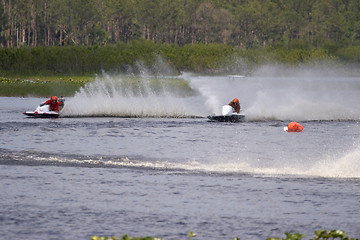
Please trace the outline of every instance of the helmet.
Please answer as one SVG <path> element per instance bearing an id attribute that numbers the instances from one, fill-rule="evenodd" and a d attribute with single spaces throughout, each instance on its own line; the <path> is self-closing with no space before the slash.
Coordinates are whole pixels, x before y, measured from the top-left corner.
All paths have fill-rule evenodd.
<path id="1" fill-rule="evenodd" d="M 236 98 L 235 98 L 231 101 L 234 103 L 239 103 L 239 100 Z"/>
<path id="2" fill-rule="evenodd" d="M 58 100 L 56 96 L 52 96 L 51 99 L 51 101 L 55 101 L 56 102 Z"/>

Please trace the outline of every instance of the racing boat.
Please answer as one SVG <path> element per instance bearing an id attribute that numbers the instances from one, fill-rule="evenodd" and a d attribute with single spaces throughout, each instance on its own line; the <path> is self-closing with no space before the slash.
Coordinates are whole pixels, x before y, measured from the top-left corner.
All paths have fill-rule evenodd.
<path id="1" fill-rule="evenodd" d="M 56 118 L 60 116 L 59 112 L 54 111 L 50 111 L 49 106 L 50 105 L 40 105 L 33 111 L 28 111 L 24 112 L 24 114 L 30 117 L 43 118 Z M 64 106 L 64 101 L 66 100 L 62 98 L 58 98 L 60 99 L 58 100 L 62 102 L 62 106 Z"/>
<path id="2" fill-rule="evenodd" d="M 234 111 L 232 107 L 228 105 L 224 105 L 222 108 L 222 115 L 210 115 L 207 117 L 210 121 L 229 122 L 239 122 L 244 120 L 245 116 L 244 114 L 239 114 L 235 112 Z"/>
<path id="3" fill-rule="evenodd" d="M 28 111 L 24 112 L 24 114 L 31 117 L 48 118 L 55 118 L 59 117 L 59 113 L 54 111 L 50 111 L 49 109 L 49 105 L 42 105 L 44 106 L 39 106 L 33 111 Z"/>

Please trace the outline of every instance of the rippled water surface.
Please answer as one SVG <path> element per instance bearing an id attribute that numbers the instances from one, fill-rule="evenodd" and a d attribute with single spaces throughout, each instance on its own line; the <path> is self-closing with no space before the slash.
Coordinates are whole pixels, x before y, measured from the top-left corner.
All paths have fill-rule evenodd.
<path id="1" fill-rule="evenodd" d="M 154 93 L 139 96 L 110 93 L 99 87 L 101 81 L 90 84 L 73 97 L 67 99 L 62 117 L 55 119 L 36 119 L 25 117 L 22 112 L 33 109 L 46 98 L 0 98 L 0 231 L 5 239 L 25 238 L 44 239 L 89 239 L 94 235 L 121 237 L 123 235 L 160 237 L 166 239 L 186 239 L 189 231 L 197 233 L 196 239 L 265 239 L 270 236 L 285 237 L 284 232 L 300 232 L 312 237 L 317 229 L 342 229 L 352 237 L 360 237 L 360 173 L 359 78 L 319 80 L 316 94 L 313 87 L 314 81 L 292 91 L 284 79 L 245 79 L 241 77 L 223 77 L 223 84 L 219 86 L 214 77 L 184 76 L 196 94 L 174 95 L 172 90 L 167 90 L 160 96 Z M 213 113 L 229 100 L 229 96 L 243 96 L 242 111 L 247 117 L 245 122 L 237 123 L 208 122 L 206 116 Z M 300 133 L 285 133 L 283 129 L 292 119 L 299 122 L 306 128 Z M 328 96 L 325 91 L 330 85 L 338 88 Z M 114 83 L 121 80 L 108 77 L 107 81 Z M 237 86 L 239 93 L 229 86 Z"/>

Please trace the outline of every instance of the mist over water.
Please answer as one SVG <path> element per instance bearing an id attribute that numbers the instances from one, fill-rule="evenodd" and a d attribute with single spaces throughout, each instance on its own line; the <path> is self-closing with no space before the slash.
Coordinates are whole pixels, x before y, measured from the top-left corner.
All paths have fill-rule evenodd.
<path id="1" fill-rule="evenodd" d="M 96 77 L 95 81 L 86 84 L 66 105 L 63 113 L 68 116 L 107 116 L 130 117 L 189 117 L 200 116 L 205 117 L 211 114 L 221 114 L 221 106 L 230 102 L 234 97 L 239 98 L 241 105 L 241 112 L 246 115 L 247 121 L 285 120 L 298 121 L 325 120 L 359 120 L 360 114 L 360 108 L 358 104 L 360 100 L 360 77 L 350 77 L 339 74 L 334 69 L 298 68 L 289 69 L 276 66 L 263 66 L 249 76 L 237 75 L 201 75 L 190 73 L 184 73 L 175 76 L 165 63 L 159 60 L 155 71 L 142 66 L 136 70 L 130 69 L 126 74 L 112 74 L 104 73 Z"/>
<path id="2" fill-rule="evenodd" d="M 90 82 L 75 95 L 67 104 L 64 109 L 64 114 L 70 116 L 105 116 L 128 117 L 192 117 L 197 115 L 196 106 L 189 103 L 192 99 L 191 92 L 184 92 L 185 90 L 181 89 L 183 84 L 177 78 L 149 76 L 142 75 L 136 76 L 119 74 L 114 76 L 103 72 L 103 76 L 98 76 L 94 82 Z"/>
<path id="3" fill-rule="evenodd" d="M 276 69 L 267 68 L 259 72 L 259 76 L 254 76 L 255 82 L 258 82 L 257 86 L 253 86 L 254 99 L 246 112 L 253 118 L 262 118 L 280 120 L 294 120 L 298 121 L 311 120 L 358 120 L 360 115 L 360 108 L 356 105 L 360 100 L 359 90 L 360 90 L 360 77 L 347 77 L 330 74 L 323 69 L 296 69 L 286 74 L 277 73 Z M 264 76 L 266 72 L 268 75 Z"/>
<path id="4" fill-rule="evenodd" d="M 205 99 L 205 106 L 210 110 L 216 114 L 220 114 L 220 106 L 229 103 L 233 97 L 239 98 L 241 105 L 241 112 L 246 115 L 247 120 L 253 121 L 276 120 L 308 121 L 311 120 L 359 120 L 360 114 L 360 108 L 358 104 L 360 101 L 360 77 L 349 77 L 329 74 L 326 70 L 320 69 L 284 69 L 272 66 L 264 66 L 250 76 L 233 75 L 223 76 L 214 76 L 208 77 L 202 76 L 194 77 L 186 77 L 192 86 L 197 89 Z"/>

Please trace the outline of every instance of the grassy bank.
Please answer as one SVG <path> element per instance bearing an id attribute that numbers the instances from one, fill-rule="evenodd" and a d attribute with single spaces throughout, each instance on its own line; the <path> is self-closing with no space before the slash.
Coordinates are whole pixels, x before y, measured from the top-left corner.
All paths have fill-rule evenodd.
<path id="1" fill-rule="evenodd" d="M 87 76 L 60 76 L 56 75 L 50 76 L 25 76 L 13 75 L 15 76 L 0 77 L 0 96 L 16 96 L 23 97 L 34 96 L 49 97 L 54 95 L 61 96 L 72 96 L 87 82 L 92 81 L 95 77 Z"/>

